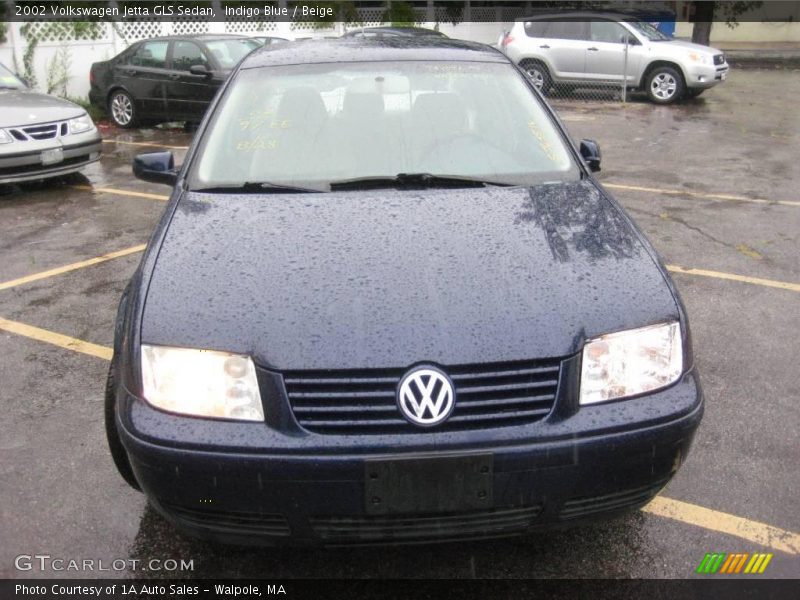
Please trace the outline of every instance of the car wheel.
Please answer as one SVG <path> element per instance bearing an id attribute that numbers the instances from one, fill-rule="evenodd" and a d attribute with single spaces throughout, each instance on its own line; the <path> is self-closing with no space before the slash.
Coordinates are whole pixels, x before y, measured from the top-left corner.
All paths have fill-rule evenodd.
<path id="1" fill-rule="evenodd" d="M 107 440 L 110 452 L 115 465 L 119 473 L 126 482 L 134 489 L 141 491 L 141 488 L 136 480 L 127 455 L 119 438 L 115 417 L 116 400 L 114 390 L 114 365 L 113 360 L 109 370 L 106 383 L 104 408 L 105 416 L 105 425 Z"/>
<path id="2" fill-rule="evenodd" d="M 108 113 L 116 125 L 123 128 L 129 128 L 136 125 L 137 117 L 135 106 L 133 99 L 128 93 L 122 90 L 116 90 L 109 96 L 108 107 Z"/>
<path id="3" fill-rule="evenodd" d="M 702 94 L 705 90 L 701 88 L 687 88 L 685 91 L 685 96 L 688 98 L 693 98 L 697 97 Z"/>
<path id="4" fill-rule="evenodd" d="M 665 66 L 661 66 L 651 70 L 647 78 L 646 87 L 647 94 L 651 101 L 660 104 L 668 104 L 674 102 L 683 97 L 684 89 L 684 84 L 682 75 L 674 68 Z"/>
<path id="5" fill-rule="evenodd" d="M 523 61 L 520 65 L 521 67 L 529 77 L 536 88 L 544 94 L 547 94 L 553 84 L 548 69 L 541 63 L 534 61 Z"/>

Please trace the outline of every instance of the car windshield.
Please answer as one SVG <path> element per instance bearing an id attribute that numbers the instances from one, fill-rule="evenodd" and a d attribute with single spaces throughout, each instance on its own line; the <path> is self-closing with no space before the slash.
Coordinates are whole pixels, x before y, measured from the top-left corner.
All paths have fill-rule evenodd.
<path id="1" fill-rule="evenodd" d="M 6 68 L 4 65 L 0 64 L 0 89 L 24 89 L 25 85 L 15 76 L 13 72 Z"/>
<path id="2" fill-rule="evenodd" d="M 233 39 L 215 40 L 206 42 L 207 49 L 212 53 L 223 68 L 230 69 L 234 67 L 248 54 L 253 50 L 262 46 L 262 44 L 252 39 L 241 39 Z"/>
<path id="3" fill-rule="evenodd" d="M 646 37 L 651 41 L 668 41 L 674 39 L 660 31 L 650 23 L 638 20 L 626 21 L 640 33 Z"/>
<path id="4" fill-rule="evenodd" d="M 190 174 L 190 187 L 200 189 L 266 182 L 326 190 L 333 184 L 364 178 L 391 178 L 401 174 L 404 181 L 421 183 L 445 176 L 504 184 L 523 185 L 579 179 L 580 172 L 549 114 L 511 64 L 470 62 L 406 61 L 392 62 L 336 63 L 246 69 L 239 72 L 211 121 Z M 426 174 L 422 178 L 407 175 Z"/>

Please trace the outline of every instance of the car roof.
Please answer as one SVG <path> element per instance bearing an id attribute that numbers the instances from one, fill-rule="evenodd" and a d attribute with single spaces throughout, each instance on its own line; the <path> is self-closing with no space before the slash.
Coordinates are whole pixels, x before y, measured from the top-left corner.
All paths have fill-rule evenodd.
<path id="1" fill-rule="evenodd" d="M 570 12 L 560 11 L 542 10 L 541 12 L 535 11 L 527 16 L 516 19 L 516 21 L 521 22 L 533 20 L 550 19 L 559 19 L 570 20 L 578 18 L 602 18 L 616 20 L 635 20 L 635 14 L 609 11 L 568 11 Z"/>
<path id="2" fill-rule="evenodd" d="M 406 37 L 376 38 L 342 38 L 310 40 L 302 44 L 270 46 L 255 50 L 246 57 L 240 65 L 241 69 L 286 65 L 347 62 L 374 62 L 415 60 L 479 62 L 492 62 L 501 63 L 508 62 L 507 58 L 497 50 L 485 44 L 432 36 L 410 36 Z"/>
<path id="3" fill-rule="evenodd" d="M 431 35 L 443 37 L 445 35 L 434 29 L 418 27 L 404 27 L 379 26 L 375 27 L 369 27 L 352 29 L 343 35 L 347 36 L 354 35 L 361 32 L 373 32 L 378 33 L 382 32 L 403 34 L 417 36 Z"/>
<path id="4" fill-rule="evenodd" d="M 136 42 L 137 43 L 152 41 L 188 40 L 201 41 L 211 41 L 227 39 L 252 39 L 251 37 L 239 34 L 186 34 L 182 35 L 172 35 L 162 36 L 144 39 Z"/>

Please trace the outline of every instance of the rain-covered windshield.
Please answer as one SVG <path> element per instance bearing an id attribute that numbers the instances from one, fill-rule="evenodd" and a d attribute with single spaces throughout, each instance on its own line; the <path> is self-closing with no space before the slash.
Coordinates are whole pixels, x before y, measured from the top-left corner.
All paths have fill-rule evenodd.
<path id="1" fill-rule="evenodd" d="M 235 38 L 237 39 L 226 39 L 207 41 L 206 46 L 223 68 L 230 69 L 234 67 L 248 54 L 253 50 L 263 45 L 254 39 Z"/>
<path id="2" fill-rule="evenodd" d="M 23 89 L 26 87 L 20 79 L 14 75 L 15 74 L 0 63 L 0 89 Z"/>
<path id="3" fill-rule="evenodd" d="M 579 171 L 549 115 L 516 70 L 510 64 L 469 62 L 406 61 L 390 62 L 339 63 L 257 68 L 240 71 L 209 125 L 190 176 L 190 185 L 194 190 L 262 182 L 327 189 L 330 184 L 366 177 L 393 177 L 399 174 L 422 174 L 477 179 L 500 183 L 527 184 L 578 179 Z"/>
<path id="4" fill-rule="evenodd" d="M 628 23 L 632 26 L 640 33 L 646 37 L 651 41 L 668 41 L 674 39 L 663 33 L 650 23 L 644 21 L 634 20 L 628 21 Z"/>

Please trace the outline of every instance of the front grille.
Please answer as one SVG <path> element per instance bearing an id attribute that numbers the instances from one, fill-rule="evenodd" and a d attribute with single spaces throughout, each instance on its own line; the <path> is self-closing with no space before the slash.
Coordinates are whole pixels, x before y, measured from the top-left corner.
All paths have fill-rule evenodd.
<path id="1" fill-rule="evenodd" d="M 574 498 L 565 502 L 560 513 L 561 519 L 573 519 L 601 512 L 618 510 L 642 505 L 654 497 L 666 484 L 668 480 L 664 479 L 644 486 L 632 488 L 618 492 L 598 496 Z"/>
<path id="2" fill-rule="evenodd" d="M 714 65 L 720 65 L 724 63 L 725 62 L 725 58 L 724 54 L 714 54 L 713 59 Z"/>
<path id="3" fill-rule="evenodd" d="M 165 508 L 180 521 L 185 521 L 186 525 L 225 532 L 248 533 L 268 536 L 285 537 L 290 535 L 290 527 L 285 517 L 280 514 L 265 514 L 254 512 L 241 512 L 216 510 L 203 507 L 191 508 L 169 504 L 164 504 Z"/>
<path id="4" fill-rule="evenodd" d="M 406 421 L 401 415 L 396 403 L 396 388 L 407 369 L 284 372 L 284 382 L 295 417 L 301 426 L 316 433 L 345 435 L 354 434 L 420 433 L 422 429 Z M 455 387 L 455 408 L 448 419 L 433 429 L 437 432 L 489 428 L 525 424 L 540 420 L 549 414 L 554 404 L 559 378 L 561 359 L 450 367 L 442 369 L 451 377 Z"/>
<path id="5" fill-rule="evenodd" d="M 23 127 L 22 130 L 26 135 L 35 140 L 51 139 L 57 136 L 59 131 L 59 123 L 51 123 L 49 124 L 32 126 L 28 127 Z"/>
<path id="6" fill-rule="evenodd" d="M 527 507 L 454 514 L 411 516 L 351 517 L 313 517 L 310 521 L 315 534 L 324 541 L 336 543 L 383 541 L 417 541 L 505 535 L 522 531 L 532 526 L 535 519 L 541 511 L 541 505 Z"/>

